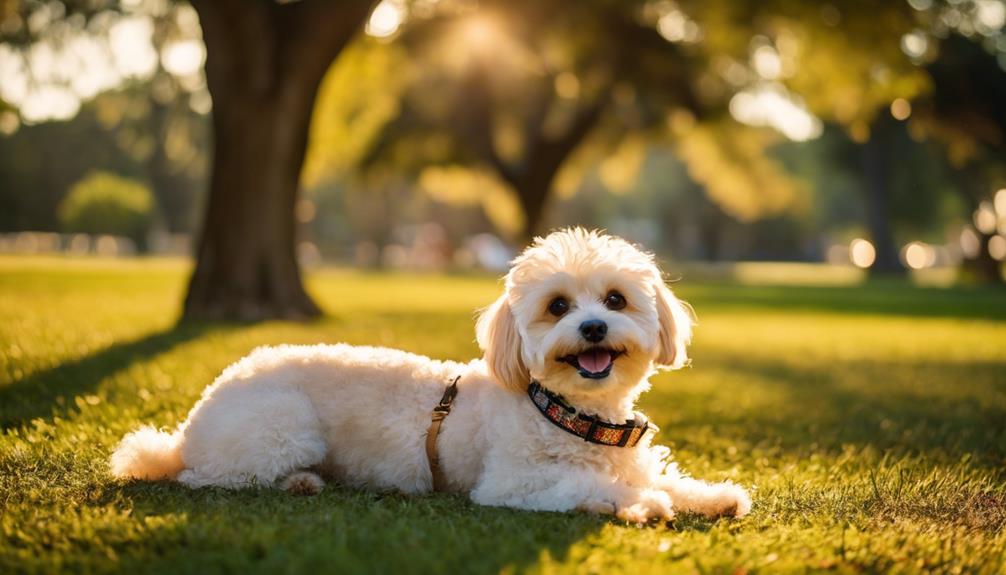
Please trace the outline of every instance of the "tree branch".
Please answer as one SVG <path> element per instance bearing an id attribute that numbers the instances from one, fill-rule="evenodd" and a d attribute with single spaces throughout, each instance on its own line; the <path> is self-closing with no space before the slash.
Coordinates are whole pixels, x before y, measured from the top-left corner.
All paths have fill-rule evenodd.
<path id="1" fill-rule="evenodd" d="M 525 170 L 530 162 L 530 158 L 536 155 L 543 140 L 542 128 L 545 123 L 548 112 L 555 100 L 554 80 L 555 74 L 547 74 L 548 81 L 543 88 L 545 92 L 545 96 L 537 99 L 524 124 L 523 136 L 526 150 L 522 164 Z"/>
<path id="2" fill-rule="evenodd" d="M 278 26 L 281 31 L 281 61 L 288 70 L 302 70 L 306 73 L 320 78 L 340 52 L 359 31 L 376 2 L 375 0 L 302 0 L 280 6 L 277 14 Z"/>
<path id="3" fill-rule="evenodd" d="M 578 109 L 574 118 L 565 132 L 554 139 L 548 139 L 540 135 L 533 155 L 527 158 L 528 173 L 536 173 L 551 172 L 553 175 L 572 152 L 586 137 L 598 123 L 610 101 L 611 86 L 607 85 L 602 91 L 589 105 Z"/>
<path id="4" fill-rule="evenodd" d="M 635 21 L 612 17 L 612 29 L 618 49 L 615 55 L 615 66 L 620 72 L 621 78 L 626 81 L 659 86 L 661 92 L 668 94 L 675 104 L 685 108 L 698 118 L 716 114 L 726 110 L 702 100 L 694 89 L 696 82 L 690 69 L 693 59 L 684 54 L 681 47 L 666 40 L 651 26 L 647 26 Z"/>

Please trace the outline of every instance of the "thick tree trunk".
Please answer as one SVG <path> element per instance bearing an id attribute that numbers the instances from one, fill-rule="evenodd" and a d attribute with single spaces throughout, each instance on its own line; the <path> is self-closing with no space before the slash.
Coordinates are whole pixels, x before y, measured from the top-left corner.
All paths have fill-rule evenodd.
<path id="1" fill-rule="evenodd" d="M 192 276 L 184 308 L 185 318 L 255 320 L 269 318 L 304 318 L 318 315 L 321 311 L 305 291 L 296 258 L 296 230 L 294 212 L 299 190 L 299 176 L 306 149 L 311 115 L 318 86 L 325 71 L 368 13 L 370 1 L 332 2 L 325 0 L 305 0 L 290 4 L 242 0 L 196 0 L 192 3 L 199 13 L 207 49 L 206 79 L 213 101 L 214 154 L 208 206 L 198 247 L 196 268 Z"/>
<path id="2" fill-rule="evenodd" d="M 863 190 L 865 194 L 865 203 L 867 222 L 871 238 L 876 251 L 876 259 L 870 270 L 870 276 L 905 276 L 906 270 L 899 258 L 897 245 L 891 229 L 890 196 L 888 172 L 888 163 L 891 159 L 888 153 L 890 144 L 889 129 L 885 119 L 879 119 L 872 127 L 870 138 L 862 147 Z"/>
<path id="3" fill-rule="evenodd" d="M 234 93 L 228 105 L 215 113 L 214 122 L 216 138 L 210 199 L 199 248 L 197 265 L 191 281 L 185 308 L 188 317 L 227 318 L 249 320 L 271 317 L 300 317 L 317 315 L 320 311 L 304 290 L 296 259 L 294 207 L 298 196 L 298 178 L 303 159 L 312 102 L 283 96 L 287 89 L 280 89 L 276 97 L 247 102 L 246 94 Z"/>

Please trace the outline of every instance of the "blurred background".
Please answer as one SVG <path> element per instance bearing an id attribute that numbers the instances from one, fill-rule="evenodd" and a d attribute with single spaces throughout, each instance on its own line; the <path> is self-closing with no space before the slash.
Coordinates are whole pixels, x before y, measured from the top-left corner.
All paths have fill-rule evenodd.
<path id="1" fill-rule="evenodd" d="M 500 271 L 529 237 L 566 224 L 602 227 L 646 246 L 690 273 L 742 277 L 746 262 L 799 262 L 759 268 L 783 281 L 794 277 L 855 283 L 874 276 L 903 276 L 924 284 L 1002 283 L 1006 241 L 1006 4 L 1001 0 L 777 1 L 691 0 L 415 0 L 347 1 L 0 0 L 0 251 L 129 257 L 145 254 L 197 257 L 184 312 L 189 316 L 244 317 L 312 315 L 318 311 L 301 286 L 300 269 L 327 263 L 378 268 Z"/>

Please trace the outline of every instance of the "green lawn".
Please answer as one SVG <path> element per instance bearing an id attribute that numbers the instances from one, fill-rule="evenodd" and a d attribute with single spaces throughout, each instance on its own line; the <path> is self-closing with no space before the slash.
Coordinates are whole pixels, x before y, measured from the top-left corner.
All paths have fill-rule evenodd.
<path id="1" fill-rule="evenodd" d="M 488 278 L 364 274 L 341 271 L 314 272 L 309 285 L 329 315 L 317 322 L 173 326 L 187 267 L 174 261 L 116 262 L 0 257 L 0 573 L 71 571 L 187 572 L 497 572 L 504 571 L 579 572 L 930 571 L 1003 573 L 1006 564 L 1006 291 L 925 289 L 893 284 L 847 287 L 762 286 L 680 282 L 677 293 L 694 304 L 699 317 L 691 369 L 658 376 L 643 408 L 662 428 L 658 440 L 671 446 L 684 469 L 710 480 L 732 479 L 754 487 L 754 513 L 742 520 L 708 520 L 683 515 L 667 526 L 639 528 L 598 517 L 482 508 L 456 497 L 362 493 L 331 486 L 314 499 L 267 491 L 188 490 L 170 483 L 134 484 L 111 481 L 106 467 L 110 450 L 122 435 L 142 422 L 171 426 L 182 419 L 201 391 L 223 367 L 261 343 L 342 341 L 393 346 L 438 357 L 466 359 L 476 353 L 472 327 L 473 310 L 490 302 L 500 287 Z"/>

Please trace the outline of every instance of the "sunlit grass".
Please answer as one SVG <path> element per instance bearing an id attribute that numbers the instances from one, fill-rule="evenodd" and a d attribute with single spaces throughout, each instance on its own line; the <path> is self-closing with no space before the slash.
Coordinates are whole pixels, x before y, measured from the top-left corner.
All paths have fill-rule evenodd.
<path id="1" fill-rule="evenodd" d="M 657 377 L 643 407 L 662 428 L 659 439 L 673 447 L 682 466 L 701 478 L 737 480 L 756 488 L 754 514 L 739 522 L 682 516 L 671 525 L 641 529 L 595 517 L 479 508 L 457 497 L 359 493 L 332 486 L 313 500 L 272 492 L 190 491 L 169 483 L 123 485 L 108 478 L 108 452 L 121 435 L 141 422 L 176 424 L 219 370 L 258 344 L 346 341 L 399 347 L 439 357 L 465 360 L 476 353 L 472 328 L 473 310 L 490 302 L 500 288 L 493 278 L 366 274 L 337 270 L 313 273 L 310 284 L 329 316 L 317 322 L 173 326 L 188 267 L 184 263 L 8 258 L 0 261 L 0 573 L 58 570 L 228 572 L 476 571 L 613 572 L 784 570 L 1002 572 L 1006 564 L 1006 292 L 991 290 L 934 290 L 887 283 L 860 287 L 812 287 L 690 282 L 687 273 L 676 290 L 695 305 L 699 318 L 691 369 Z"/>

